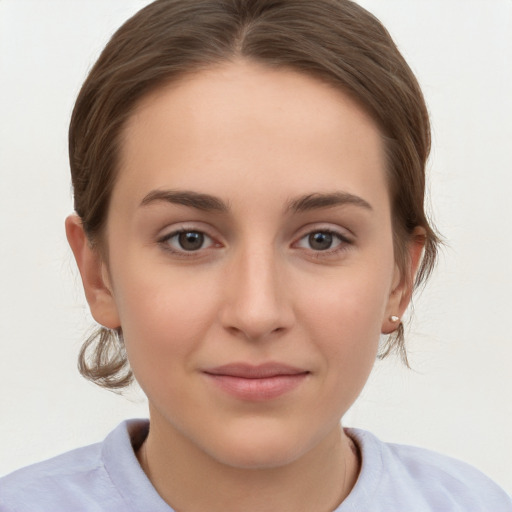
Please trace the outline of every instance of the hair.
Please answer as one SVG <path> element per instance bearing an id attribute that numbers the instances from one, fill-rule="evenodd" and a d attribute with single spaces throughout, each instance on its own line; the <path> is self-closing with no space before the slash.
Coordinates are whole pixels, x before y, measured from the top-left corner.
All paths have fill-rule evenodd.
<path id="1" fill-rule="evenodd" d="M 142 9 L 116 31 L 92 68 L 79 93 L 72 115 L 69 132 L 69 150 L 75 209 L 80 218 L 91 246 L 100 250 L 112 192 L 119 167 L 123 128 L 141 99 L 157 88 L 191 73 L 226 62 L 244 59 L 275 68 L 291 69 L 329 83 L 348 95 L 369 113 L 380 129 L 384 141 L 392 215 L 395 260 L 402 271 L 406 273 L 407 257 L 406 245 L 418 225 L 424 228 L 424 252 L 414 286 L 424 282 L 434 267 L 439 239 L 424 213 L 425 168 L 430 149 L 430 128 L 428 112 L 418 82 L 387 31 L 373 15 L 351 0 L 175 0 L 157 0 Z M 112 389 L 119 389 L 129 384 L 133 378 L 125 353 L 121 328 L 116 331 L 101 327 L 84 342 L 79 357 L 79 368 L 82 375 L 100 385 Z M 393 351 L 398 352 L 407 365 L 403 326 L 401 322 L 398 328 L 388 339 L 378 357 L 384 357 Z"/>

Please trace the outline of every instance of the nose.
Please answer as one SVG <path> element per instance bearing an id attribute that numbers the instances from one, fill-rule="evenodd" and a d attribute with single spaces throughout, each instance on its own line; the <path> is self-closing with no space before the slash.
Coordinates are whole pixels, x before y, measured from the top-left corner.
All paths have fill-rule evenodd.
<path id="1" fill-rule="evenodd" d="M 283 333 L 291 328 L 295 320 L 289 292 L 283 270 L 271 247 L 265 249 L 257 248 L 246 248 L 230 262 L 224 288 L 224 298 L 221 319 L 224 328 L 234 334 L 253 341 L 266 339 L 278 333 Z"/>

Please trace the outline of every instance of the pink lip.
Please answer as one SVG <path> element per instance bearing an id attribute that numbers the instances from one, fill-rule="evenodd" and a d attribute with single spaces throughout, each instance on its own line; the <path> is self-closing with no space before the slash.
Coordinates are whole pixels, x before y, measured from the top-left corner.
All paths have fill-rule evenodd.
<path id="1" fill-rule="evenodd" d="M 253 401 L 262 401 L 274 399 L 294 389 L 303 382 L 310 372 L 305 370 L 278 363 L 269 363 L 256 366 L 244 363 L 234 363 L 208 369 L 203 372 L 214 384 L 227 393 L 239 399 Z"/>

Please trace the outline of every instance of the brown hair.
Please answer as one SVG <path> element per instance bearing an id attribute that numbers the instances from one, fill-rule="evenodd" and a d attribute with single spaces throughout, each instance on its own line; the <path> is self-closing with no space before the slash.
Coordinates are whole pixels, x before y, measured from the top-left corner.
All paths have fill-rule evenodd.
<path id="1" fill-rule="evenodd" d="M 117 175 L 123 127 L 141 98 L 156 88 L 185 74 L 241 57 L 273 67 L 287 67 L 328 82 L 348 94 L 371 115 L 380 128 L 385 142 L 393 218 L 395 259 L 403 271 L 406 267 L 405 241 L 409 240 L 415 227 L 421 226 L 426 230 L 424 255 L 416 279 L 416 286 L 427 278 L 435 263 L 438 239 L 424 212 L 425 166 L 430 149 L 430 131 L 429 118 L 422 93 L 413 73 L 401 55 L 387 31 L 375 17 L 354 2 L 347 0 L 175 0 L 157 0 L 139 11 L 114 34 L 90 72 L 78 96 L 71 119 L 69 134 L 69 152 L 76 210 L 91 244 L 101 248 L 101 237 L 107 217 L 110 197 Z M 80 372 L 87 378 L 105 387 L 115 389 L 130 384 L 132 376 L 124 349 L 121 332 L 101 328 L 83 344 L 79 359 Z M 402 323 L 390 337 L 380 357 L 396 349 L 407 364 Z"/>

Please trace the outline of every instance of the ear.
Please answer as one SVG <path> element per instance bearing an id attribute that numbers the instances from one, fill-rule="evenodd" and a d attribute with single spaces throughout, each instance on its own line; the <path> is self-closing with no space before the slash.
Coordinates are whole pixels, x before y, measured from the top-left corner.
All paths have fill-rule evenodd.
<path id="1" fill-rule="evenodd" d="M 416 227 L 410 237 L 407 247 L 407 267 L 403 273 L 395 264 L 395 271 L 393 281 L 392 290 L 387 304 L 385 316 L 383 320 L 381 332 L 384 334 L 389 334 L 396 330 L 399 324 L 398 321 L 393 322 L 392 317 L 396 317 L 401 318 L 405 312 L 410 302 L 413 293 L 415 277 L 420 263 L 425 243 L 426 231 L 421 227 Z"/>
<path id="2" fill-rule="evenodd" d="M 87 301 L 89 305 L 92 316 L 97 322 L 105 327 L 112 329 L 117 329 L 120 325 L 119 317 L 117 309 L 108 276 L 107 267 L 98 250 L 92 247 L 84 231 L 81 219 L 76 215 L 71 215 L 67 217 L 65 224 L 67 240 L 71 248 L 78 266 L 82 281 Z"/>

